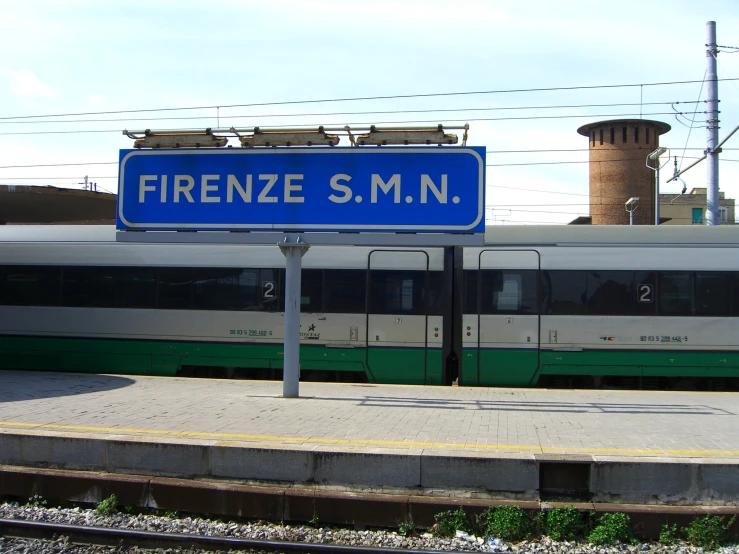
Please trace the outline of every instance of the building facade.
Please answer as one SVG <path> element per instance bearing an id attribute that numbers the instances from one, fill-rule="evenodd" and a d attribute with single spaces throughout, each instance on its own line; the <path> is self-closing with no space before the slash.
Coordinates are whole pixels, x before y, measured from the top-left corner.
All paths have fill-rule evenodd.
<path id="1" fill-rule="evenodd" d="M 706 225 L 707 188 L 693 188 L 689 193 L 680 195 L 672 194 L 660 194 L 660 218 L 664 225 Z M 720 224 L 735 224 L 735 200 L 725 198 L 724 192 L 719 192 Z"/>

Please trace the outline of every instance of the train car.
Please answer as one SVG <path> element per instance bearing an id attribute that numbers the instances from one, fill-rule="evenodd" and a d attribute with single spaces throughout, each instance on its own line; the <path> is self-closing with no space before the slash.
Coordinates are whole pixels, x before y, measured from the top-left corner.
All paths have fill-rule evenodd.
<path id="1" fill-rule="evenodd" d="M 115 242 L 115 228 L 98 226 L 20 226 L 0 228 L 0 367 L 12 368 L 169 375 L 208 375 L 279 377 L 283 360 L 284 258 L 277 246 L 150 245 Z M 304 379 L 343 378 L 375 382 L 442 384 L 442 293 L 443 249 L 415 251 L 344 247 L 313 247 L 303 261 L 301 303 L 301 368 Z"/>
<path id="2" fill-rule="evenodd" d="M 739 382 L 739 227 L 531 227 L 522 228 L 490 228 L 486 236 L 487 248 L 464 250 L 463 351 L 460 384 L 490 386 L 619 386 L 631 388 L 691 388 L 711 386 L 736 389 Z"/>
<path id="3" fill-rule="evenodd" d="M 483 248 L 449 247 L 406 249 L 313 246 L 303 259 L 301 303 L 301 379 L 476 386 L 597 386 L 656 387 L 736 386 L 739 381 L 739 287 L 738 230 L 732 227 L 528 227 L 489 227 Z M 284 258 L 276 246 L 117 243 L 113 226 L 7 226 L 0 228 L 0 368 L 138 374 L 280 378 L 282 366 Z"/>

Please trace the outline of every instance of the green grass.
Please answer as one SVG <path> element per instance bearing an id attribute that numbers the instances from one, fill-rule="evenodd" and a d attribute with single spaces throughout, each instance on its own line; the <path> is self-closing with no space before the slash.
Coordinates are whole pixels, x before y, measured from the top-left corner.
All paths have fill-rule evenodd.
<path id="1" fill-rule="evenodd" d="M 519 542 L 529 538 L 532 533 L 532 528 L 531 521 L 528 515 L 522 508 L 515 506 L 500 506 L 496 507 L 489 507 L 477 517 L 477 528 L 479 533 L 485 537 L 491 537 L 511 542 Z"/>
<path id="2" fill-rule="evenodd" d="M 714 516 L 706 515 L 706 516 L 695 519 L 684 529 L 686 540 L 692 545 L 706 549 L 714 549 L 721 545 L 727 538 L 729 529 L 736 519 L 736 515 L 732 516 L 730 520 L 726 523 L 726 518 L 722 516 Z"/>
<path id="3" fill-rule="evenodd" d="M 601 515 L 595 527 L 588 535 L 587 539 L 590 543 L 600 545 L 622 543 L 626 544 L 635 541 L 631 528 L 630 517 L 624 513 L 606 513 Z"/>
<path id="4" fill-rule="evenodd" d="M 115 494 L 112 494 L 111 496 L 105 499 L 98 503 L 95 509 L 96 513 L 103 516 L 109 516 L 118 512 L 117 503 L 117 498 Z"/>
<path id="5" fill-rule="evenodd" d="M 555 541 L 574 540 L 583 537 L 587 529 L 587 522 L 582 512 L 573 506 L 556 508 L 537 514 L 536 521 L 540 524 L 543 534 Z"/>
<path id="6" fill-rule="evenodd" d="M 447 537 L 454 536 L 457 531 L 470 532 L 471 529 L 467 515 L 463 508 L 460 507 L 456 510 L 450 510 L 438 513 L 434 517 L 436 522 L 433 528 L 434 534 L 441 537 Z"/>

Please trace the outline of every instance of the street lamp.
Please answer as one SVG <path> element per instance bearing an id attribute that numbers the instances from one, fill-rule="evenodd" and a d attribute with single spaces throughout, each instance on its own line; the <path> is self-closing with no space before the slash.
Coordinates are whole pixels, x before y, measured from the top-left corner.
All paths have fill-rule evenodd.
<path id="1" fill-rule="evenodd" d="M 630 221 L 629 225 L 634 225 L 634 212 L 638 207 L 639 197 L 631 197 L 625 204 L 625 209 L 630 215 Z"/>
<path id="2" fill-rule="evenodd" d="M 667 149 L 663 147 L 659 147 L 647 156 L 646 166 L 655 172 L 655 195 L 654 199 L 655 213 L 655 225 L 659 225 L 659 171 L 664 165 L 669 162 L 669 155 L 665 164 L 659 165 L 659 157 L 667 151 Z M 656 165 L 654 166 L 650 165 L 650 161 L 652 161 L 656 159 Z"/>

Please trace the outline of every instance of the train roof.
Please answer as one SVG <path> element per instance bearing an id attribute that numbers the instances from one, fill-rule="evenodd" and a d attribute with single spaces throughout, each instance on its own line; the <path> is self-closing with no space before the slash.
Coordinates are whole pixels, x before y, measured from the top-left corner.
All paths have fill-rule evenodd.
<path id="1" fill-rule="evenodd" d="M 711 245 L 716 246 L 739 246 L 739 226 L 732 225 L 714 226 L 681 226 L 673 225 L 651 226 L 628 226 L 574 225 L 546 226 L 531 225 L 527 226 L 490 226 L 485 229 L 485 244 L 499 246 L 616 246 L 620 245 L 671 246 Z"/>
<path id="2" fill-rule="evenodd" d="M 483 239 L 486 246 L 545 246 L 652 245 L 687 246 L 694 245 L 739 246 L 739 226 L 730 225 L 714 226 L 594 226 L 590 225 L 576 226 L 529 225 L 525 226 L 488 226 Z M 116 227 L 111 225 L 0 225 L 0 242 L 59 243 L 103 243 L 116 241 Z"/>

